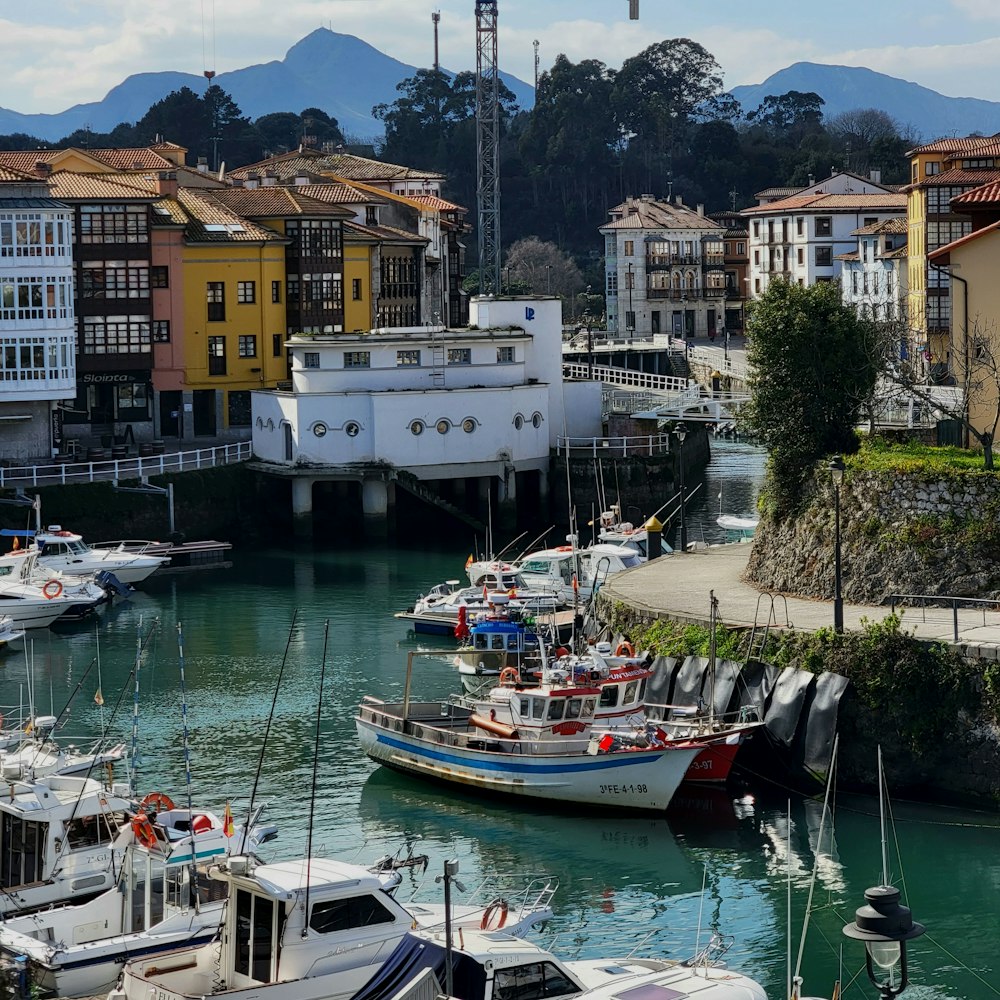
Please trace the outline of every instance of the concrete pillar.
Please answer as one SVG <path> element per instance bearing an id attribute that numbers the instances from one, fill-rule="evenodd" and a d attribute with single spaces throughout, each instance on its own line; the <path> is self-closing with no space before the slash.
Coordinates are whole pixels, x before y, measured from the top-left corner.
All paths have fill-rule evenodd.
<path id="1" fill-rule="evenodd" d="M 394 534 L 396 529 L 397 519 L 397 506 L 396 508 L 397 494 L 396 485 L 395 481 L 391 481 L 386 484 L 387 492 L 387 528 L 390 533 Z"/>
<path id="2" fill-rule="evenodd" d="M 293 533 L 296 538 L 308 538 L 312 536 L 313 489 L 314 479 L 310 477 L 295 477 L 292 481 L 292 497 Z"/>
<path id="3" fill-rule="evenodd" d="M 194 394 L 193 390 L 184 390 L 181 394 L 181 404 L 179 413 L 181 432 L 181 439 L 188 442 L 194 438 Z"/>
<path id="4" fill-rule="evenodd" d="M 516 526 L 517 518 L 516 473 L 512 466 L 506 466 L 498 479 L 498 503 L 497 518 L 498 526 L 503 529 L 509 529 Z"/>
<path id="5" fill-rule="evenodd" d="M 388 491 L 386 482 L 379 478 L 365 478 L 362 483 L 362 507 L 366 532 L 385 534 L 388 529 Z"/>

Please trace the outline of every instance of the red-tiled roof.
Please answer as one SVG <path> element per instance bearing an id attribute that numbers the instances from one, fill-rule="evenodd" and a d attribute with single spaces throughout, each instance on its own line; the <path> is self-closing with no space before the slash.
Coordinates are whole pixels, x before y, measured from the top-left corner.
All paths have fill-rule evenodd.
<path id="1" fill-rule="evenodd" d="M 907 152 L 908 157 L 935 152 L 939 152 L 943 154 L 969 154 L 989 145 L 1000 138 L 1000 132 L 992 136 L 975 136 L 942 138 L 914 148 Z"/>
<path id="2" fill-rule="evenodd" d="M 36 175 L 23 171 L 14 169 L 0 164 L 0 182 L 20 182 L 18 183 L 31 182 L 41 184 L 45 184 L 45 179 L 40 178 Z"/>
<path id="3" fill-rule="evenodd" d="M 965 170 L 954 168 L 922 179 L 906 187 L 907 191 L 936 186 L 954 186 L 975 187 L 1000 177 L 1000 168 L 984 168 Z"/>
<path id="4" fill-rule="evenodd" d="M 904 234 L 908 233 L 908 221 L 906 217 L 898 217 L 880 221 L 870 225 L 861 227 L 853 231 L 851 235 L 900 234 Z"/>
<path id="5" fill-rule="evenodd" d="M 149 184 L 144 183 L 141 175 L 102 174 L 86 173 L 63 170 L 55 170 L 48 179 L 49 189 L 53 196 L 63 200 L 84 201 L 88 200 L 143 201 L 151 201 L 159 197 Z"/>
<path id="6" fill-rule="evenodd" d="M 1000 230 L 1000 220 L 990 225 L 974 231 L 950 243 L 936 249 L 927 254 L 928 260 L 942 260 L 946 262 L 952 251 L 973 241 Z"/>
<path id="7" fill-rule="evenodd" d="M 776 199 L 790 197 L 805 189 L 803 186 L 776 186 L 768 188 L 756 193 L 754 197 L 758 199 L 763 198 L 767 198 Z"/>
<path id="8" fill-rule="evenodd" d="M 165 170 L 174 169 L 174 163 L 149 147 L 114 149 L 82 149 L 73 147 L 69 149 L 49 150 L 0 151 L 0 164 L 29 172 L 34 170 L 35 164 L 41 162 L 55 164 L 58 160 L 68 158 L 67 154 L 78 155 L 115 170 Z"/>
<path id="9" fill-rule="evenodd" d="M 368 226 L 353 222 L 344 222 L 344 228 L 345 234 L 349 239 L 351 234 L 355 234 L 361 237 L 366 237 L 381 242 L 423 244 L 430 244 L 430 239 L 390 226 Z"/>
<path id="10" fill-rule="evenodd" d="M 446 212 L 456 212 L 465 213 L 467 209 L 461 206 L 436 196 L 420 194 L 408 194 L 407 197 L 437 211 Z"/>
<path id="11" fill-rule="evenodd" d="M 445 175 L 436 172 L 383 162 L 343 152 L 326 153 L 305 148 L 294 151 L 234 169 L 228 173 L 230 177 L 246 178 L 250 173 L 260 174 L 269 169 L 281 178 L 300 175 L 320 175 L 331 173 L 351 180 L 389 180 L 416 179 L 445 180 Z"/>
<path id="12" fill-rule="evenodd" d="M 599 227 L 599 231 L 625 229 L 650 229 L 705 230 L 713 236 L 724 234 L 725 228 L 720 223 L 683 204 L 673 202 L 653 200 L 649 198 L 631 198 L 609 210 L 611 214 L 623 214 L 621 219 L 613 219 Z"/>
<path id="13" fill-rule="evenodd" d="M 997 179 L 972 189 L 952 198 L 951 203 L 954 206 L 974 205 L 979 206 L 1000 204 L 1000 177 Z"/>
<path id="14" fill-rule="evenodd" d="M 793 210 L 804 210 L 830 212 L 864 210 L 904 211 L 906 207 L 906 197 L 904 193 L 886 192 L 867 194 L 815 194 L 794 196 L 764 205 L 753 207 L 743 210 L 743 215 L 755 215 L 778 214 Z"/>
<path id="15" fill-rule="evenodd" d="M 176 199 L 186 215 L 186 241 L 195 243 L 216 242 L 288 242 L 282 235 L 241 216 L 220 202 L 214 191 L 180 187 Z"/>
<path id="16" fill-rule="evenodd" d="M 322 216 L 338 218 L 352 218 L 353 212 L 336 204 L 306 195 L 300 188 L 276 185 L 268 185 L 255 188 L 229 187 L 204 191 L 206 196 L 224 205 L 239 215 L 249 219 L 280 218 L 295 216 Z"/>
<path id="17" fill-rule="evenodd" d="M 334 182 L 324 182 L 297 186 L 297 190 L 310 197 L 335 204 L 385 204 L 387 200 L 378 195 L 349 184 Z"/>

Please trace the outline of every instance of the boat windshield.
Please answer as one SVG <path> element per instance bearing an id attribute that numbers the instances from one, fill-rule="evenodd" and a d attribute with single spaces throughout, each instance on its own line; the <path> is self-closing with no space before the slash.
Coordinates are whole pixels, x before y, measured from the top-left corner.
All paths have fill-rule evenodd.
<path id="1" fill-rule="evenodd" d="M 68 545 L 69 551 L 74 554 L 84 554 L 90 551 L 90 547 L 81 540 L 69 541 Z"/>
<path id="2" fill-rule="evenodd" d="M 624 568 L 632 568 L 642 564 L 642 560 L 638 553 L 631 553 L 627 554 L 623 553 L 620 557 Z"/>

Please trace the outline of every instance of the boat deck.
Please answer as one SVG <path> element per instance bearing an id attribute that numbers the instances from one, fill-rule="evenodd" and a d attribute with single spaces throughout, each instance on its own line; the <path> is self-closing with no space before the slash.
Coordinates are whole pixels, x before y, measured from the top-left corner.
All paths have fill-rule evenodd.
<path id="1" fill-rule="evenodd" d="M 139 554 L 170 558 L 170 563 L 156 570 L 156 576 L 160 576 L 204 570 L 227 569 L 232 567 L 232 561 L 226 556 L 232 550 L 232 543 L 214 540 L 206 540 L 176 543 L 144 540 L 122 540 L 110 542 L 94 543 L 93 548 L 116 548 L 121 546 L 128 552 Z"/>

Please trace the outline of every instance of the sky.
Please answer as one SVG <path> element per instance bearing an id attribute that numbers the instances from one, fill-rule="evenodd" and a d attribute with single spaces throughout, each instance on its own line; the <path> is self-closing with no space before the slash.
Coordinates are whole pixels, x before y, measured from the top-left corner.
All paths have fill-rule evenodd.
<path id="1" fill-rule="evenodd" d="M 991 0 L 843 0 L 828 8 L 793 0 L 716 0 L 712 3 L 672 0 L 640 0 L 640 20 L 628 20 L 628 0 L 498 0 L 500 68 L 531 83 L 534 71 L 533 42 L 537 39 L 542 70 L 561 52 L 574 61 L 594 57 L 613 67 L 652 43 L 668 38 L 690 37 L 704 46 L 722 67 L 725 87 L 762 82 L 769 75 L 799 60 L 866 67 L 927 86 L 949 96 L 1000 99 L 1000 1 Z M 54 113 L 78 103 L 100 100 L 111 88 L 133 73 L 166 70 L 200 73 L 207 68 L 221 72 L 281 58 L 295 42 L 319 26 L 360 37 L 390 55 L 414 66 L 429 66 L 433 60 L 432 11 L 440 11 L 441 65 L 453 70 L 475 68 L 475 0 L 168 0 L 47 0 L 41 3 L 0 0 L 0 31 L 5 71 L 0 80 L 0 106 L 24 113 Z"/>

